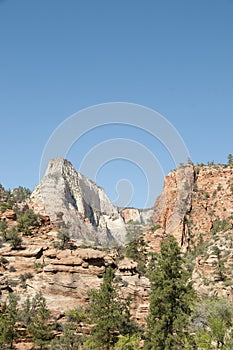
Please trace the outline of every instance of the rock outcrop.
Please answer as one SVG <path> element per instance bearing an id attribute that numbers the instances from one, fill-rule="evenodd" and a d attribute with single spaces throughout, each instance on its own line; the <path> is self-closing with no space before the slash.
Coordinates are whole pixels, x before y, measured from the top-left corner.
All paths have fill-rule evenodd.
<path id="1" fill-rule="evenodd" d="M 123 218 L 119 213 L 117 208 L 113 206 L 102 188 L 98 187 L 94 182 L 86 178 L 81 174 L 75 171 L 70 162 L 60 158 L 50 161 L 45 175 L 38 186 L 36 187 L 31 196 L 29 206 L 37 213 L 48 215 L 52 223 L 56 224 L 59 228 L 67 227 L 72 238 L 81 243 L 92 245 L 100 245 L 104 246 L 124 244 L 126 237 L 126 230 Z"/>
<path id="2" fill-rule="evenodd" d="M 143 236 L 149 246 L 148 250 L 158 251 L 161 241 L 169 234 L 174 235 L 179 243 L 183 251 L 187 253 L 189 269 L 193 270 L 192 276 L 195 288 L 199 294 L 207 296 L 215 295 L 227 297 L 233 301 L 232 249 L 233 245 L 233 167 L 230 165 L 218 165 L 214 164 L 210 166 L 200 165 L 195 166 L 189 165 L 181 167 L 167 175 L 162 193 L 155 203 L 153 215 L 153 227 Z"/>
<path id="3" fill-rule="evenodd" d="M 191 165 L 184 166 L 180 166 L 177 170 L 173 171 L 166 176 L 164 184 L 164 188 L 161 195 L 157 199 L 153 211 L 153 224 L 159 228 L 156 230 L 156 234 L 160 233 L 165 234 L 171 234 L 175 236 L 178 242 L 182 244 L 185 238 L 184 231 L 184 221 L 186 213 L 190 211 L 192 203 L 192 192 L 194 181 L 194 167 Z"/>
<path id="4" fill-rule="evenodd" d="M 233 167 L 225 165 L 199 166 L 186 165 L 182 166 L 168 174 L 165 179 L 163 191 L 156 201 L 153 210 L 153 223 L 155 230 L 154 235 L 163 236 L 170 234 L 174 235 L 182 247 L 187 248 L 191 238 L 195 241 L 201 233 L 207 238 L 211 236 L 212 229 L 218 220 L 226 220 L 233 215 Z"/>
<path id="5" fill-rule="evenodd" d="M 120 213 L 124 220 L 125 224 L 133 223 L 143 225 L 151 225 L 152 223 L 152 219 L 153 209 L 147 209 L 127 208 L 122 208 L 124 209 L 120 209 Z"/>
<path id="6" fill-rule="evenodd" d="M 54 313 L 64 314 L 67 310 L 80 306 L 85 306 L 88 301 L 88 291 L 91 289 L 98 289 L 102 281 L 102 278 L 108 266 L 112 266 L 116 272 L 116 277 L 121 288 L 124 298 L 130 294 L 132 298 L 132 313 L 135 319 L 142 323 L 144 323 L 148 308 L 148 300 L 150 284 L 147 278 L 139 275 L 137 271 L 137 263 L 130 259 L 125 258 L 119 260 L 117 252 L 113 250 L 108 252 L 97 249 L 87 248 L 82 248 L 73 245 L 72 249 L 68 249 L 60 250 L 53 247 L 57 239 L 55 230 L 43 235 L 39 234 L 31 236 L 23 236 L 23 244 L 21 249 L 13 250 L 7 242 L 0 249 L 1 262 L 0 267 L 0 284 L 1 298 L 3 299 L 7 296 L 9 292 L 16 292 L 21 298 L 23 303 L 27 296 L 32 297 L 38 292 L 42 292 L 47 302 L 49 309 Z"/>

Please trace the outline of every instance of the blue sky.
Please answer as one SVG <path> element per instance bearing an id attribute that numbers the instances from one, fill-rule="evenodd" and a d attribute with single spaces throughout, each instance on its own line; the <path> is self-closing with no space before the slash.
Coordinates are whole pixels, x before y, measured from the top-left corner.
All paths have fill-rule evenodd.
<path id="1" fill-rule="evenodd" d="M 33 189 L 39 180 L 39 166 L 44 147 L 55 128 L 71 115 L 84 108 L 106 102 L 119 101 L 140 104 L 156 110 L 166 118 L 181 134 L 194 162 L 226 162 L 228 153 L 233 153 L 232 135 L 233 131 L 233 0 L 82 0 L 0 0 L 0 114 L 1 118 L 0 157 L 0 181 L 7 189 L 21 185 Z M 105 188 L 111 199 L 116 196 L 115 187 L 118 177 L 129 177 L 131 182 L 135 181 L 135 196 L 130 205 L 143 206 L 145 185 L 140 173 L 132 165 L 117 161 L 101 169 L 97 179 L 98 183 Z M 131 137 L 131 132 L 103 128 L 75 145 L 71 150 L 68 157 L 78 169 L 81 153 L 88 152 L 92 140 L 107 139 L 110 135 L 116 137 Z M 148 135 L 139 134 L 140 142 L 147 145 L 161 162 L 164 174 L 174 167 L 167 153 L 158 145 L 151 149 Z M 137 139 L 133 132 L 132 138 Z"/>

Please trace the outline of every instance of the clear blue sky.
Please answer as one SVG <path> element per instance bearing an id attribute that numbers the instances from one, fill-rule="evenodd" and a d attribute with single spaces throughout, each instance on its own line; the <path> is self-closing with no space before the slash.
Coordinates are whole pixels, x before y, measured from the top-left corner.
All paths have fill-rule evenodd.
<path id="1" fill-rule="evenodd" d="M 72 114 L 84 108 L 104 102 L 121 101 L 140 104 L 156 110 L 169 120 L 183 137 L 194 162 L 226 162 L 228 153 L 233 153 L 233 0 L 36 0 L 0 0 L 0 114 L 1 118 L 0 155 L 0 181 L 7 189 L 21 185 L 33 189 L 38 182 L 40 160 L 45 144 L 55 128 Z M 99 177 L 99 182 L 106 190 L 111 198 L 115 197 L 111 190 L 119 172 L 121 177 L 122 168 L 119 164 L 104 175 L 104 168 Z M 88 139 L 70 151 L 69 159 L 78 167 L 77 155 L 80 149 L 88 151 Z M 161 159 L 165 173 L 173 167 L 169 160 L 158 147 L 157 157 Z M 141 191 L 131 204 L 141 206 L 143 187 L 140 183 L 140 174 L 138 174 L 136 187 L 141 187 Z M 101 140 L 110 134 L 101 130 Z"/>

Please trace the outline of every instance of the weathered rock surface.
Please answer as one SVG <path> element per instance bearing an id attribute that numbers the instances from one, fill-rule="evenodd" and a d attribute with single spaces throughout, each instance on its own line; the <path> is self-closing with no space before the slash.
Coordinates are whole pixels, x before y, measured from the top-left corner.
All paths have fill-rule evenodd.
<path id="1" fill-rule="evenodd" d="M 144 225 L 147 225 L 152 224 L 152 219 L 153 209 L 146 209 L 128 208 L 124 208 L 120 210 L 120 213 L 124 220 L 125 224 L 132 223 Z"/>
<path id="2" fill-rule="evenodd" d="M 149 250 L 159 251 L 160 242 L 170 233 L 176 237 L 183 251 L 189 253 L 189 258 L 190 268 L 194 267 L 193 274 L 194 285 L 199 294 L 208 296 L 213 295 L 225 296 L 233 300 L 232 248 L 233 246 L 233 167 L 229 165 L 216 165 L 206 166 L 202 165 L 198 166 L 187 165 L 181 167 L 167 175 L 162 193 L 155 203 L 153 216 L 154 226 L 143 236 L 149 245 Z"/>
<path id="3" fill-rule="evenodd" d="M 192 190 L 194 182 L 194 169 L 192 165 L 185 165 L 187 166 L 182 166 L 168 174 L 165 179 L 164 188 L 161 195 L 157 199 L 154 207 L 153 216 L 153 221 L 154 225 L 160 225 L 161 228 L 159 228 L 157 233 L 171 234 L 175 236 L 178 242 L 182 242 L 184 238 L 184 219 L 187 211 L 190 211 L 191 205 L 192 194 Z"/>
<path id="4" fill-rule="evenodd" d="M 116 251 L 109 252 L 88 248 L 81 248 L 60 250 L 54 249 L 54 243 L 56 239 L 49 235 L 42 239 L 39 234 L 32 237 L 24 237 L 23 246 L 24 249 L 18 250 L 13 250 L 7 242 L 0 250 L 0 256 L 4 257 L 5 263 L 0 266 L 0 287 L 3 299 L 11 291 L 18 293 L 21 297 L 21 302 L 23 302 L 27 296 L 33 297 L 37 292 L 41 291 L 46 299 L 49 309 L 55 312 L 63 313 L 67 310 L 81 305 L 85 305 L 88 301 L 88 290 L 93 288 L 98 289 L 102 281 L 103 274 L 108 266 L 113 266 L 116 270 L 116 275 L 121 287 L 122 292 L 125 297 L 129 294 L 132 296 L 132 312 L 134 317 L 140 322 L 144 322 L 148 307 L 149 283 L 148 279 L 144 277 L 140 277 L 137 271 L 137 263 L 130 259 L 125 258 L 118 261 Z"/>
<path id="5" fill-rule="evenodd" d="M 165 180 L 163 191 L 156 201 L 153 213 L 153 223 L 157 228 L 154 235 L 161 236 L 171 234 L 176 237 L 181 246 L 187 247 L 190 236 L 190 231 L 196 238 L 201 234 L 209 236 L 214 224 L 217 220 L 225 220 L 233 215 L 233 168 L 225 165 L 201 166 L 196 166 L 189 165 L 180 167 L 176 170 L 168 174 Z"/>
<path id="6" fill-rule="evenodd" d="M 102 188 L 98 187 L 94 182 L 86 178 L 81 174 L 76 172 L 69 161 L 59 158 L 51 161 L 48 166 L 46 173 L 40 183 L 33 192 L 30 199 L 30 205 L 36 213 L 44 214 L 49 216 L 51 221 L 59 227 L 69 226 L 70 235 L 76 240 L 83 243 L 94 245 L 105 245 L 124 244 L 126 237 L 126 230 L 124 222 L 116 207 L 113 206 Z"/>

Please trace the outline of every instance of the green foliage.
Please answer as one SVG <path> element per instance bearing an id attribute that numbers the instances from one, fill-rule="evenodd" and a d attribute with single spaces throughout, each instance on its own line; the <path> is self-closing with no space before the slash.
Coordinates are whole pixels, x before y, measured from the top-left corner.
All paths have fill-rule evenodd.
<path id="1" fill-rule="evenodd" d="M 64 327 L 62 336 L 58 339 L 54 339 L 51 343 L 50 349 L 53 350 L 79 350 L 80 348 L 80 344 L 84 343 L 83 342 L 83 337 L 79 334 L 78 333 L 77 325 L 73 322 L 67 322 Z"/>
<path id="2" fill-rule="evenodd" d="M 68 320 L 68 322 L 74 322 L 78 323 L 86 321 L 87 317 L 86 312 L 86 310 L 80 306 L 78 307 L 67 311 L 66 315 Z"/>
<path id="3" fill-rule="evenodd" d="M 26 327 L 29 325 L 32 317 L 33 312 L 32 308 L 32 304 L 30 299 L 28 296 L 22 305 L 21 310 L 20 308 L 18 318 L 21 323 Z"/>
<path id="4" fill-rule="evenodd" d="M 26 211 L 21 214 L 17 221 L 18 221 L 18 229 L 26 235 L 30 235 L 31 234 L 31 230 L 30 227 L 33 226 L 38 226 L 38 218 L 36 214 L 31 209 L 27 209 Z"/>
<path id="5" fill-rule="evenodd" d="M 226 270 L 223 258 L 222 257 L 221 250 L 217 247 L 219 246 L 214 246 L 213 249 L 213 253 L 216 254 L 217 260 L 217 271 L 219 276 L 219 280 L 221 281 L 225 281 L 226 279 L 226 274 L 225 276 Z"/>
<path id="6" fill-rule="evenodd" d="M 152 227 L 151 228 L 151 229 L 153 233 L 157 231 L 155 230 L 159 230 L 157 229 L 161 228 L 161 225 L 158 224 Z"/>
<path id="7" fill-rule="evenodd" d="M 133 335 L 130 336 L 130 335 L 121 336 L 118 340 L 114 347 L 114 350 L 138 350 L 139 348 L 140 342 L 140 338 L 137 334 L 133 334 Z"/>
<path id="8" fill-rule="evenodd" d="M 9 272 L 15 272 L 16 270 L 16 269 L 12 264 L 9 268 Z"/>
<path id="9" fill-rule="evenodd" d="M 145 262 L 146 258 L 146 244 L 142 237 L 138 238 L 139 239 L 134 240 L 127 244 L 125 252 L 126 257 L 132 259 L 138 263 L 138 265 L 137 269 L 140 274 L 145 274 L 146 270 Z"/>
<path id="10" fill-rule="evenodd" d="M 228 164 L 231 165 L 233 164 L 233 155 L 232 154 L 228 154 Z"/>
<path id="11" fill-rule="evenodd" d="M 218 316 L 213 316 L 209 318 L 209 324 L 213 338 L 217 341 L 218 347 L 218 348 L 223 346 L 224 342 L 224 338 L 227 330 L 227 326 L 226 321 L 222 318 Z"/>
<path id="12" fill-rule="evenodd" d="M 94 290 L 90 290 L 89 294 L 90 300 L 87 310 L 88 311 L 90 323 L 92 324 L 91 335 L 89 339 L 85 344 L 85 347 L 91 349 L 104 349 L 108 350 L 112 348 L 117 341 L 120 334 L 130 334 L 133 330 L 133 323 L 130 318 L 129 305 L 130 301 L 123 302 L 119 293 L 119 289 L 114 282 L 114 273 L 112 268 L 108 267 L 105 274 L 99 291 Z"/>
<path id="13" fill-rule="evenodd" d="M 9 296 L 3 304 L 2 307 L 0 315 L 0 348 L 3 349 L 12 349 L 13 347 L 13 343 L 17 336 L 16 324 L 18 311 L 18 307 L 17 306 L 18 302 L 18 298 L 13 294 L 9 294 Z"/>
<path id="14" fill-rule="evenodd" d="M 161 244 L 161 252 L 157 256 L 157 260 L 153 265 L 151 263 L 149 276 L 151 283 L 150 308 L 147 320 L 147 330 L 145 344 L 145 350 L 175 350 L 187 348 L 187 344 L 193 343 L 193 339 L 189 334 L 187 327 L 189 318 L 191 314 L 191 307 L 195 299 L 195 294 L 191 282 L 189 282 L 190 276 L 183 266 L 183 261 L 178 244 L 173 236 L 168 236 Z M 195 344 L 192 344 L 193 349 L 195 349 Z"/>
<path id="15" fill-rule="evenodd" d="M 42 263 L 34 262 L 34 268 L 36 271 L 37 272 L 43 270 L 44 266 Z"/>
<path id="16" fill-rule="evenodd" d="M 17 203 L 25 201 L 29 196 L 30 196 L 31 192 L 29 189 L 22 187 L 21 186 L 12 190 L 5 190 L 1 184 L 0 186 L 0 212 L 4 212 L 8 209 L 18 210 Z"/>
<path id="17" fill-rule="evenodd" d="M 19 187 L 12 190 L 11 193 L 12 196 L 16 202 L 21 202 L 25 201 L 29 197 L 31 193 L 30 189 L 20 186 Z"/>
<path id="18" fill-rule="evenodd" d="M 211 345 L 211 338 L 210 334 L 205 332 L 206 331 L 201 330 L 197 333 L 196 338 L 196 340 L 198 348 L 198 349 L 207 350 L 211 350 L 212 346 Z"/>
<path id="19" fill-rule="evenodd" d="M 1 263 L 4 265 L 10 262 L 4 257 L 2 256 L 1 255 L 0 262 Z"/>
<path id="20" fill-rule="evenodd" d="M 9 200 L 6 202 L 0 203 L 0 210 L 3 214 L 7 209 L 13 209 L 14 202 L 12 201 L 14 200 Z"/>
<path id="21" fill-rule="evenodd" d="M 22 244 L 22 238 L 19 234 L 18 229 L 17 227 L 13 227 L 10 231 L 7 231 L 7 240 L 8 240 L 10 244 L 13 249 L 17 249 L 21 248 Z"/>
<path id="22" fill-rule="evenodd" d="M 4 241 L 6 241 L 7 231 L 7 223 L 4 219 L 3 221 L 0 221 L 0 234 Z"/>
<path id="23" fill-rule="evenodd" d="M 47 310 L 46 301 L 44 297 L 43 297 L 41 293 L 37 293 L 35 297 L 34 297 L 32 301 L 31 312 L 31 318 L 30 322 L 28 326 L 28 329 L 32 336 L 32 338 L 35 344 L 41 348 L 39 349 L 45 349 L 47 344 L 49 343 L 52 338 L 52 333 L 51 335 L 52 327 L 49 321 L 50 317 L 50 313 L 48 309 Z"/>
<path id="24" fill-rule="evenodd" d="M 221 220 L 221 219 L 218 218 L 213 224 L 213 226 L 211 230 L 214 233 L 212 234 L 216 234 L 220 232 L 225 232 L 230 229 L 232 228 L 232 224 L 226 219 Z"/>
<path id="25" fill-rule="evenodd" d="M 57 235 L 57 239 L 58 237 L 59 241 L 55 242 L 54 246 L 55 248 L 63 250 L 64 249 L 68 249 L 70 246 L 70 242 L 69 225 L 68 227 L 60 229 Z"/>
<path id="26" fill-rule="evenodd" d="M 195 332 L 197 335 L 197 342 L 200 347 L 202 343 L 206 343 L 205 348 L 203 344 L 203 349 L 212 349 L 213 340 L 217 345 L 217 349 L 227 349 L 231 341 L 231 336 L 230 332 L 232 325 L 233 309 L 228 300 L 215 297 L 210 299 L 205 299 L 198 303 L 195 310 L 193 317 L 193 325 Z"/>
<path id="27" fill-rule="evenodd" d="M 189 157 L 188 156 L 187 163 L 187 164 L 191 165 L 195 165 L 194 164 L 191 158 Z"/>
<path id="28" fill-rule="evenodd" d="M 20 276 L 20 286 L 25 289 L 26 287 L 26 283 L 27 279 L 31 279 L 33 276 L 29 271 L 28 273 L 22 274 Z"/>

